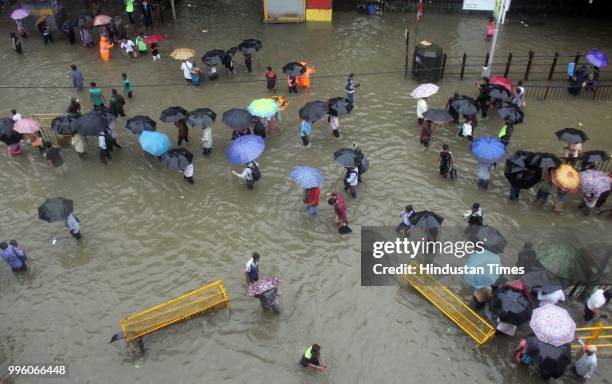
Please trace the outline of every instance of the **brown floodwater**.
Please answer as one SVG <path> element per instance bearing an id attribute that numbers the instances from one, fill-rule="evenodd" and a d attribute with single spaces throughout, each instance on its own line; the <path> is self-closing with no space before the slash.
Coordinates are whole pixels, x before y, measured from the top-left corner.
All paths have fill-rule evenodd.
<path id="1" fill-rule="evenodd" d="M 176 104 L 188 109 L 210 107 L 219 114 L 232 107 L 246 107 L 252 99 L 269 96 L 262 76 L 267 64 L 277 70 L 288 61 L 304 60 L 317 67 L 312 89 L 290 96 L 279 133 L 270 135 L 260 162 L 263 178 L 250 192 L 233 177 L 225 155 L 231 132 L 218 121 L 215 125 L 213 156 L 202 158 L 199 129 L 191 129 L 188 147 L 195 155 L 195 186 L 185 184 L 180 173 L 169 171 L 141 151 L 136 137 L 123 128 L 125 118 L 118 119 L 119 142 L 125 147 L 115 152 L 109 166 L 101 165 L 93 142 L 83 160 L 68 148 L 62 151 L 69 172 L 60 177 L 30 148 L 19 159 L 0 153 L 1 240 L 18 239 L 30 254 L 30 272 L 16 277 L 5 265 L 0 268 L 0 369 L 11 363 L 66 361 L 70 366 L 70 377 L 52 382 L 81 383 L 245 382 L 305 383 L 401 383 L 536 383 L 537 375 L 517 368 L 512 356 L 517 340 L 497 338 L 480 348 L 410 287 L 360 287 L 360 226 L 397 224 L 400 209 L 408 203 L 440 213 L 449 227 L 463 225 L 462 212 L 477 200 L 485 210 L 485 222 L 512 238 L 501 259 L 511 266 L 524 239 L 561 238 L 556 228 L 563 227 L 578 237 L 595 241 L 609 238 L 609 224 L 602 215 L 585 217 L 576 208 L 581 196 L 571 195 L 561 214 L 534 208 L 534 191 L 524 192 L 518 204 L 506 201 L 508 185 L 499 166 L 487 192 L 477 191 L 476 163 L 466 141 L 458 140 L 456 127 L 436 127 L 430 152 L 419 146 L 414 101 L 408 94 L 417 84 L 403 77 L 403 32 L 415 15 L 387 13 L 383 18 L 335 12 L 333 23 L 265 25 L 260 22 L 260 8 L 249 1 L 196 1 L 180 2 L 177 23 L 154 27 L 169 38 L 160 45 L 162 61 L 155 63 L 148 57 L 130 61 L 113 48 L 111 62 L 101 62 L 96 50 L 70 45 L 58 35 L 55 43 L 45 47 L 37 33 L 23 43 L 25 53 L 19 57 L 6 46 L 0 53 L 0 115 L 7 116 L 13 107 L 25 115 L 63 112 L 74 93 L 69 84 L 69 64 L 78 63 L 87 81 L 98 81 L 107 97 L 125 71 L 134 85 L 134 98 L 125 106 L 128 116 L 143 114 L 156 119 L 162 109 Z M 527 100 L 525 123 L 516 127 L 509 149 L 544 150 L 562 155 L 562 146 L 552 133 L 564 127 L 581 126 L 591 136 L 584 149 L 612 149 L 610 102 L 542 102 Z M 118 320 L 221 278 L 230 292 L 231 311 L 226 309 L 170 327 L 145 338 L 146 357 L 134 356 L 122 343 L 108 344 L 109 337 L 120 330 Z M 333 211 L 323 200 L 317 218 L 310 218 L 302 208 L 302 190 L 287 178 L 291 168 L 301 164 L 320 168 L 325 176 L 323 192 L 342 189 L 342 170 L 330 154 L 356 141 L 372 163 L 355 200 L 346 199 L 354 234 L 342 237 L 335 232 Z M 502 29 L 498 49 L 502 58 L 509 52 L 546 52 L 612 48 L 612 25 L 601 21 L 548 18 L 528 28 L 511 19 Z M 207 49 L 226 49 L 250 37 L 262 40 L 264 48 L 254 56 L 254 71 L 248 75 L 238 58 L 238 75 L 195 87 L 185 85 L 179 63 L 167 56 L 174 47 L 195 48 L 198 60 Z M 484 39 L 486 18 L 468 15 L 427 15 L 419 27 L 419 38 L 439 43 L 451 56 L 467 53 L 483 55 L 488 46 Z M 300 145 L 297 111 L 307 101 L 342 96 L 346 73 L 356 72 L 360 86 L 354 112 L 341 119 L 341 138 L 334 139 L 325 120 L 315 124 L 312 147 L 305 149 Z M 279 317 L 262 312 L 256 299 L 246 298 L 243 267 L 253 250 L 262 254 L 261 274 L 282 277 L 282 313 Z M 73 198 L 84 236 L 80 244 L 69 238 L 65 226 L 38 221 L 36 208 L 49 196 Z M 331 369 L 325 375 L 307 372 L 295 365 L 307 344 L 318 342 Z M 442 107 L 454 90 L 475 95 L 474 78 L 461 82 L 448 75 L 428 105 Z M 459 179 L 453 183 L 440 178 L 435 163 L 440 147 L 448 142 L 457 160 Z M 502 121 L 494 115 L 479 124 L 476 135 L 495 135 Z M 603 358 L 593 383 L 610 383 L 612 369 Z M 160 122 L 157 128 L 176 141 L 176 128 Z M 453 288 L 468 298 L 469 290 L 456 284 Z M 21 378 L 16 383 L 44 382 L 36 378 Z M 288 95 L 283 79 L 279 82 L 279 94 Z M 569 303 L 579 319 L 580 303 Z M 88 94 L 78 94 L 87 110 Z M 568 375 L 558 382 L 578 382 Z M 4 24 L 1 35 L 6 36 L 10 24 Z M 529 332 L 525 324 L 519 334 Z"/>

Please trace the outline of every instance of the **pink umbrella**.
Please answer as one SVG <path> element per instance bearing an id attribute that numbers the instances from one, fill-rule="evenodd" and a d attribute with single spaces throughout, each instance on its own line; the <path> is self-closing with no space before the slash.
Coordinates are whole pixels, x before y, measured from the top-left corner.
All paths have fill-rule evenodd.
<path id="1" fill-rule="evenodd" d="M 513 88 L 513 85 L 511 81 L 506 78 L 502 76 L 494 76 L 490 78 L 490 82 L 493 84 L 497 84 L 502 86 L 508 90 L 508 91 L 512 92 Z"/>
<path id="2" fill-rule="evenodd" d="M 426 83 L 420 85 L 416 88 L 410 93 L 410 96 L 416 99 L 424 98 L 425 97 L 429 97 L 438 92 L 439 88 L 437 85 L 430 83 Z"/>
<path id="3" fill-rule="evenodd" d="M 261 294 L 271 289 L 276 288 L 280 285 L 280 279 L 276 277 L 270 277 L 261 279 L 249 285 L 247 292 L 247 296 L 253 297 Z"/>
<path id="4" fill-rule="evenodd" d="M 588 170 L 580 172 L 581 190 L 585 193 L 591 193 L 598 196 L 607 191 L 611 189 L 612 178 L 609 177 L 605 172 L 596 170 Z"/>
<path id="5" fill-rule="evenodd" d="M 20 8 L 13 11 L 10 16 L 12 20 L 20 20 L 28 16 L 31 12 L 31 10 L 23 8 Z"/>
<path id="6" fill-rule="evenodd" d="M 568 312 L 562 308 L 552 304 L 547 304 L 534 310 L 529 324 L 537 338 L 544 343 L 550 344 L 556 347 L 572 342 L 575 337 L 576 324 Z"/>
<path id="7" fill-rule="evenodd" d="M 40 130 L 40 126 L 38 122 L 32 119 L 27 118 L 25 119 L 21 119 L 14 123 L 13 130 L 19 133 L 24 134 L 32 134 Z"/>
<path id="8" fill-rule="evenodd" d="M 112 20 L 113 19 L 109 16 L 105 15 L 97 15 L 93 20 L 93 25 L 96 26 L 101 26 L 107 24 L 109 24 Z"/>
<path id="9" fill-rule="evenodd" d="M 166 38 L 166 36 L 161 34 L 152 34 L 154 35 L 149 35 L 145 36 L 144 40 L 146 44 L 158 43 L 163 42 Z"/>

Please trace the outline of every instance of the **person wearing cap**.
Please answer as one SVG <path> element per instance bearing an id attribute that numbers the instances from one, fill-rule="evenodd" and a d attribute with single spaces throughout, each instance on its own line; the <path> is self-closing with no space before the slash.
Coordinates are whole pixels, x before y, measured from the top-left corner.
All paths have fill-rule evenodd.
<path id="1" fill-rule="evenodd" d="M 597 367 L 597 347 L 592 345 L 586 344 L 581 340 L 577 338 L 577 342 L 581 345 L 581 350 L 579 353 L 579 358 L 574 365 L 573 370 L 577 375 L 585 379 L 591 379 Z"/>
<path id="2" fill-rule="evenodd" d="M 323 360 L 320 353 L 321 347 L 317 344 L 313 344 L 307 349 L 301 358 L 300 363 L 303 367 L 315 369 L 319 371 L 325 371 L 327 367 L 326 363 Z"/>

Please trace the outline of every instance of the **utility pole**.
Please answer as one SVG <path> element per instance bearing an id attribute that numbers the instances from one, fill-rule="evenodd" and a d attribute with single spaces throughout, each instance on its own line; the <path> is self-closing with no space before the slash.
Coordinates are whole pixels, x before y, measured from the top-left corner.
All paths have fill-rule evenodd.
<path id="1" fill-rule="evenodd" d="M 483 76 L 487 77 L 491 74 L 492 67 L 494 60 L 494 56 L 495 50 L 499 29 L 499 25 L 505 21 L 506 3 L 511 1 L 509 0 L 497 0 L 494 12 L 495 20 L 495 27 L 494 34 L 492 38 L 491 45 L 489 52 L 489 59 L 486 66 L 483 69 Z"/>

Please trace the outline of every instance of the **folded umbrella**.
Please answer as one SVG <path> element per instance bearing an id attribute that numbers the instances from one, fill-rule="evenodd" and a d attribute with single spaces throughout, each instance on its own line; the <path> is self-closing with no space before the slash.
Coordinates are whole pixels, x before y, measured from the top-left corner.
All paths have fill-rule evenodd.
<path id="1" fill-rule="evenodd" d="M 315 168 L 303 166 L 304 167 L 296 167 L 290 172 L 289 177 L 299 185 L 303 188 L 309 188 L 320 187 L 323 181 L 323 177 L 320 170 Z"/>
<path id="2" fill-rule="evenodd" d="M 267 291 L 271 289 L 278 288 L 280 285 L 281 280 L 277 277 L 267 277 L 259 280 L 249 285 L 247 289 L 247 296 L 251 297 L 255 297 L 256 295 L 260 295 Z"/>
<path id="3" fill-rule="evenodd" d="M 580 187 L 580 176 L 576 170 L 572 166 L 568 164 L 563 164 L 558 167 L 552 171 L 551 175 L 551 179 L 554 184 L 564 191 L 574 193 L 578 191 Z"/>
<path id="4" fill-rule="evenodd" d="M 506 78 L 502 76 L 494 76 L 490 78 L 490 83 L 493 84 L 500 85 L 507 89 L 511 93 L 513 89 L 513 85 L 511 81 Z"/>
<path id="5" fill-rule="evenodd" d="M 529 321 L 532 315 L 532 311 L 531 304 L 526 296 L 521 291 L 508 286 L 499 287 L 494 294 L 494 298 L 491 304 L 491 312 L 497 316 L 503 322 L 518 326 Z"/>
<path id="6" fill-rule="evenodd" d="M 476 114 L 478 112 L 478 108 L 476 102 L 473 98 L 464 95 L 455 97 L 451 101 L 451 105 L 455 111 L 463 115 L 468 116 Z"/>
<path id="7" fill-rule="evenodd" d="M 354 104 L 347 99 L 342 97 L 336 97 L 328 100 L 329 114 L 333 116 L 339 116 L 346 115 L 350 113 L 354 107 Z"/>
<path id="8" fill-rule="evenodd" d="M 158 132 L 147 131 L 143 131 L 139 137 L 139 141 L 143 150 L 155 156 L 160 156 L 164 154 L 170 148 L 171 144 L 169 139 L 164 133 Z"/>
<path id="9" fill-rule="evenodd" d="M 559 139 L 569 144 L 574 144 L 583 143 L 588 140 L 587 134 L 583 131 L 579 129 L 573 128 L 565 128 L 554 133 Z"/>
<path id="10" fill-rule="evenodd" d="M 205 53 L 202 57 L 202 61 L 206 64 L 211 65 L 217 65 L 222 63 L 223 58 L 225 55 L 225 50 L 215 49 Z"/>
<path id="11" fill-rule="evenodd" d="M 286 97 L 280 96 L 270 96 L 269 98 L 274 100 L 277 104 L 279 107 L 279 111 L 283 111 L 284 110 L 288 107 L 289 103 Z"/>
<path id="12" fill-rule="evenodd" d="M 489 87 L 488 95 L 489 95 L 491 99 L 498 99 L 504 101 L 509 101 L 512 97 L 511 91 L 510 91 L 506 88 L 503 86 L 498 84 L 494 84 Z"/>
<path id="13" fill-rule="evenodd" d="M 506 121 L 510 121 L 513 124 L 519 124 L 523 122 L 524 118 L 524 113 L 521 111 L 519 106 L 513 103 L 509 102 L 503 102 L 497 109 L 498 114 Z"/>
<path id="14" fill-rule="evenodd" d="M 540 244 L 536 250 L 536 259 L 544 268 L 560 278 L 566 279 L 574 281 L 579 281 L 583 279 L 585 274 L 585 258 L 584 252 L 579 250 L 571 244 L 560 241 L 547 241 Z"/>
<path id="15" fill-rule="evenodd" d="M 571 364 L 571 344 L 568 343 L 558 347 L 552 345 L 538 340 L 536 336 L 532 334 L 526 337 L 527 347 L 525 351 L 526 354 L 534 358 L 538 370 L 542 376 L 556 378 L 562 377 L 566 370 Z"/>
<path id="16" fill-rule="evenodd" d="M 609 177 L 605 172 L 596 170 L 587 170 L 579 173 L 581 188 L 582 192 L 589 194 L 594 194 L 595 196 L 599 196 L 603 193 L 609 191 L 611 188 L 612 178 Z"/>
<path id="17" fill-rule="evenodd" d="M 302 119 L 310 122 L 322 119 L 323 117 L 327 115 L 329 109 L 327 103 L 317 100 L 310 102 L 306 103 L 299 111 L 299 117 Z"/>
<path id="18" fill-rule="evenodd" d="M 608 58 L 606 54 L 604 52 L 592 49 L 593 50 L 589 50 L 585 56 L 587 61 L 594 66 L 595 66 L 601 69 L 607 67 L 608 65 Z"/>
<path id="19" fill-rule="evenodd" d="M 184 170 L 188 165 L 192 163 L 193 159 L 193 155 L 190 151 L 185 148 L 172 148 L 162 155 L 161 165 L 169 169 L 180 170 Z"/>
<path id="20" fill-rule="evenodd" d="M 433 122 L 441 123 L 445 123 L 449 122 L 453 120 L 453 118 L 446 110 L 440 109 L 428 109 L 427 111 L 423 113 L 423 117 L 428 120 L 430 120 Z"/>
<path id="21" fill-rule="evenodd" d="M 247 128 L 250 126 L 252 118 L 251 114 L 247 110 L 243 109 L 234 108 L 224 112 L 222 117 L 222 121 L 228 128 L 235 129 L 242 129 Z"/>
<path id="22" fill-rule="evenodd" d="M 262 48 L 262 44 L 261 41 L 254 39 L 250 38 L 252 39 L 247 39 L 242 42 L 238 45 L 240 52 L 248 54 L 252 54 L 258 51 Z"/>
<path id="23" fill-rule="evenodd" d="M 176 60 L 186 60 L 194 56 L 196 52 L 192 49 L 188 48 L 178 48 L 174 50 L 170 53 L 171 57 Z"/>
<path id="24" fill-rule="evenodd" d="M 498 230 L 494 228 L 487 225 L 478 226 L 473 230 L 468 233 L 470 233 L 469 240 L 475 242 L 482 242 L 485 249 L 497 255 L 502 254 L 507 244 L 507 241 Z"/>
<path id="25" fill-rule="evenodd" d="M 528 167 L 538 167 L 544 169 L 556 168 L 561 165 L 561 162 L 556 155 L 549 153 L 539 152 L 532 155 L 528 160 Z"/>
<path id="26" fill-rule="evenodd" d="M 20 20 L 30 15 L 31 11 L 30 9 L 20 8 L 19 9 L 15 9 L 10 15 L 11 19 L 16 20 Z"/>
<path id="27" fill-rule="evenodd" d="M 69 199 L 66 199 L 59 197 L 55 198 L 48 198 L 42 205 L 38 207 L 38 211 L 39 219 L 49 222 L 54 222 L 64 220 L 73 212 L 73 201 Z"/>
<path id="28" fill-rule="evenodd" d="M 282 69 L 283 73 L 289 76 L 293 76 L 295 77 L 305 73 L 307 70 L 306 66 L 298 62 L 290 62 L 286 64 L 282 67 Z"/>
<path id="29" fill-rule="evenodd" d="M 251 102 L 247 108 L 248 111 L 251 115 L 260 117 L 267 118 L 274 116 L 279 109 L 279 108 L 275 101 L 271 99 L 267 98 L 260 99 L 256 99 Z"/>
<path id="30" fill-rule="evenodd" d="M 22 134 L 32 134 L 36 132 L 40 131 L 40 124 L 35 120 L 27 118 L 23 118 L 14 123 L 13 130 Z"/>
<path id="31" fill-rule="evenodd" d="M 226 152 L 227 160 L 232 164 L 238 165 L 241 164 L 246 164 L 257 159 L 265 149 L 265 142 L 263 138 L 257 135 L 244 135 L 246 136 L 241 136 L 231 142 Z"/>
<path id="32" fill-rule="evenodd" d="M 534 310 L 529 325 L 538 339 L 543 342 L 558 347 L 568 343 L 572 343 L 575 338 L 576 324 L 570 315 L 567 310 L 552 304 L 546 304 Z"/>
<path id="33" fill-rule="evenodd" d="M 444 218 L 440 216 L 434 212 L 425 210 L 426 211 L 421 211 L 417 212 L 412 216 L 410 220 L 412 224 L 416 227 L 427 229 L 437 228 L 440 227 L 444 219 Z"/>
<path id="34" fill-rule="evenodd" d="M 107 128 L 108 122 L 104 115 L 95 111 L 84 114 L 74 121 L 73 126 L 74 130 L 84 136 L 97 136 L 101 132 Z"/>
<path id="35" fill-rule="evenodd" d="M 145 36 L 144 40 L 146 44 L 153 44 L 153 43 L 157 44 L 162 42 L 166 40 L 166 36 L 162 34 L 151 34 L 153 35 L 149 35 Z"/>
<path id="36" fill-rule="evenodd" d="M 464 277 L 464 281 L 475 288 L 484 288 L 493 285 L 498 279 L 500 274 L 494 269 L 490 269 L 489 265 L 493 265 L 502 266 L 501 261 L 498 255 L 488 250 L 484 250 L 481 252 L 475 252 L 469 255 L 466 262 L 466 267 L 471 268 L 478 268 L 478 271 L 483 273 L 465 274 Z"/>
<path id="37" fill-rule="evenodd" d="M 606 161 L 610 159 L 610 157 L 607 152 L 599 150 L 594 150 L 592 151 L 587 151 L 582 153 L 579 158 L 582 162 L 590 163 L 597 162 L 601 162 Z"/>
<path id="38" fill-rule="evenodd" d="M 191 126 L 195 128 L 204 128 L 212 126 L 216 119 L 217 114 L 209 108 L 198 108 L 189 112 L 187 118 L 187 123 Z"/>
<path id="39" fill-rule="evenodd" d="M 82 115 L 79 113 L 67 113 L 59 117 L 54 118 L 51 122 L 51 130 L 55 133 L 61 135 L 69 135 L 75 133 L 74 126 L 74 122 Z"/>
<path id="40" fill-rule="evenodd" d="M 173 123 L 186 118 L 188 114 L 187 110 L 179 106 L 176 106 L 167 108 L 161 112 L 159 120 L 163 122 L 169 123 Z"/>
<path id="41" fill-rule="evenodd" d="M 439 89 L 440 88 L 436 85 L 431 83 L 427 83 L 417 86 L 410 94 L 410 96 L 416 99 L 424 98 L 429 97 L 437 93 Z"/>
<path id="42" fill-rule="evenodd" d="M 96 26 L 100 26 L 108 24 L 112 21 L 112 18 L 110 16 L 104 15 L 98 15 L 93 18 L 93 25 Z"/>
<path id="43" fill-rule="evenodd" d="M 354 167 L 358 165 L 360 160 L 359 155 L 354 149 L 343 148 L 338 150 L 333 153 L 334 160 L 339 163 L 345 167 Z"/>
<path id="44" fill-rule="evenodd" d="M 147 116 L 137 115 L 127 120 L 125 128 L 131 132 L 131 133 L 136 134 L 140 134 L 144 131 L 156 131 L 156 122 Z"/>
<path id="45" fill-rule="evenodd" d="M 506 154 L 506 148 L 502 142 L 499 139 L 491 137 L 482 137 L 473 141 L 471 147 L 472 153 L 478 160 L 482 162 L 489 163 L 496 162 L 502 159 Z"/>
<path id="46" fill-rule="evenodd" d="M 544 269 L 538 269 L 527 273 L 521 276 L 521 279 L 526 286 L 530 290 L 540 291 L 545 294 L 549 294 L 553 292 L 563 288 L 563 284 L 561 280 L 551 272 Z"/>

